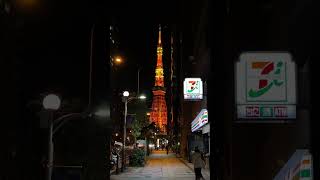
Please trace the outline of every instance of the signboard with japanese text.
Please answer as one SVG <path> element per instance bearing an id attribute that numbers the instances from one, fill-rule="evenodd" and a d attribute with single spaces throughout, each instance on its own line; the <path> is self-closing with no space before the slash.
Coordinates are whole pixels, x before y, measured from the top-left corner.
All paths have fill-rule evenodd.
<path id="1" fill-rule="evenodd" d="M 208 111 L 206 109 L 202 109 L 201 111 L 193 121 L 192 120 L 191 126 L 191 130 L 192 132 L 196 131 L 208 123 Z"/>
<path id="2" fill-rule="evenodd" d="M 296 67 L 289 53 L 276 53 L 254 52 L 252 53 L 242 53 L 240 56 L 240 61 L 236 63 L 235 67 L 237 115 L 238 119 L 292 119 L 296 118 Z"/>
<path id="3" fill-rule="evenodd" d="M 203 84 L 201 80 L 201 78 L 185 78 L 184 83 L 184 99 L 189 100 L 202 100 L 203 98 Z"/>

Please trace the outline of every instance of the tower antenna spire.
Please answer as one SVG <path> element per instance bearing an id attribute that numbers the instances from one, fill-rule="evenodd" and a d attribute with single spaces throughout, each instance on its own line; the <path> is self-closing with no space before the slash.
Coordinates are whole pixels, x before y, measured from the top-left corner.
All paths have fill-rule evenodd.
<path id="1" fill-rule="evenodd" d="M 160 46 L 161 42 L 161 24 L 159 24 L 159 34 L 158 43 Z"/>

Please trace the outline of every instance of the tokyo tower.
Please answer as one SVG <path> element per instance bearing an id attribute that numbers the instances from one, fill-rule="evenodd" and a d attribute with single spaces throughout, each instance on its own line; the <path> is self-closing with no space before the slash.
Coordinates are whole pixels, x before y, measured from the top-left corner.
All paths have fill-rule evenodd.
<path id="1" fill-rule="evenodd" d="M 159 24 L 159 33 L 157 49 L 157 60 L 155 72 L 155 84 L 152 90 L 153 93 L 152 110 L 150 114 L 150 121 L 155 123 L 156 126 L 159 130 L 161 134 L 167 134 L 167 109 L 165 97 L 166 89 L 164 85 L 164 81 L 163 64 L 162 60 L 163 50 L 161 42 L 161 27 Z"/>

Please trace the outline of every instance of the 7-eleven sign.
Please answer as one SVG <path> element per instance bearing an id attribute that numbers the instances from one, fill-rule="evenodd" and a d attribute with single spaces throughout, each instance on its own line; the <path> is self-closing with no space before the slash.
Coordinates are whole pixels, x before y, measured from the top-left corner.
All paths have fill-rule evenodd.
<path id="1" fill-rule="evenodd" d="M 287 99 L 286 89 L 287 89 L 286 65 L 285 61 L 281 60 L 267 61 L 263 60 L 261 61 L 256 61 L 248 62 L 246 66 L 246 91 L 247 101 L 253 101 L 251 102 L 262 101 L 286 101 Z"/>
<path id="2" fill-rule="evenodd" d="M 203 84 L 201 80 L 201 78 L 185 78 L 184 83 L 184 99 L 193 100 L 199 100 L 203 99 Z"/>
<path id="3" fill-rule="evenodd" d="M 296 116 L 295 104 L 296 106 L 296 72 L 295 65 L 290 54 L 283 52 L 245 52 L 240 55 L 239 62 L 235 63 L 236 87 L 235 92 L 238 118 L 245 119 L 249 118 L 252 119 L 262 119 L 260 118 L 269 119 L 294 119 Z"/>

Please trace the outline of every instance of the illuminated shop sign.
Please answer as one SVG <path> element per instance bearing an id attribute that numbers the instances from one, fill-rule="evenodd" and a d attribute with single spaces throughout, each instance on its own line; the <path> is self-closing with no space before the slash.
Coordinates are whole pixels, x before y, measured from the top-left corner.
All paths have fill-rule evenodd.
<path id="1" fill-rule="evenodd" d="M 199 100 L 203 99 L 203 84 L 201 80 L 201 78 L 185 78 L 184 83 L 184 99 L 189 100 Z"/>
<path id="2" fill-rule="evenodd" d="M 202 127 L 208 123 L 208 111 L 206 109 L 202 109 L 201 111 L 193 121 L 192 120 L 191 127 L 191 131 L 193 132 L 197 130 Z"/>
<path id="3" fill-rule="evenodd" d="M 237 115 L 238 119 L 292 119 L 296 118 L 296 70 L 295 63 L 293 62 L 289 53 L 262 53 L 243 53 L 240 57 L 240 61 L 236 63 L 235 71 L 236 87 L 236 95 Z"/>
<path id="4" fill-rule="evenodd" d="M 278 173 L 273 179 L 274 180 L 313 180 L 313 168 L 312 163 L 313 159 L 311 154 L 308 149 L 298 149 L 291 157 Z"/>

